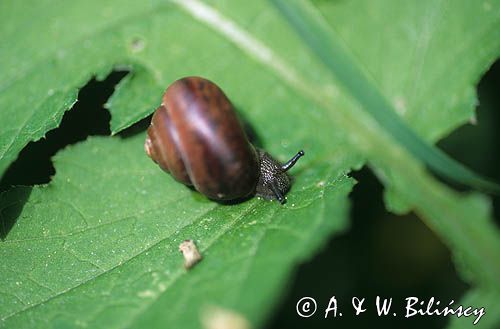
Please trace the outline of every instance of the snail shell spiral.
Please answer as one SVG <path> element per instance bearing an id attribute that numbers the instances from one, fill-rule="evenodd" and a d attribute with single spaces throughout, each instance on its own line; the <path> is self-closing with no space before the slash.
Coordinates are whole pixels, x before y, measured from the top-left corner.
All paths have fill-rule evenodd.
<path id="1" fill-rule="evenodd" d="M 259 161 L 257 152 L 248 140 L 243 128 L 230 101 L 219 87 L 210 81 L 199 77 L 187 77 L 176 81 L 168 87 L 163 97 L 162 105 L 155 111 L 150 126 L 147 131 L 148 136 L 145 142 L 145 149 L 149 157 L 155 161 L 164 171 L 168 172 L 178 181 L 191 186 L 211 199 L 226 200 L 242 198 L 254 193 L 259 177 Z"/>

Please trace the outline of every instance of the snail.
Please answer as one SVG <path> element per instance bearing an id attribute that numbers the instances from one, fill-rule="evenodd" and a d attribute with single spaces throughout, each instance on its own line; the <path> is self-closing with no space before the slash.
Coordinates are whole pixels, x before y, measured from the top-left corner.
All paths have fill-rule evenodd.
<path id="1" fill-rule="evenodd" d="M 171 174 L 175 180 L 194 188 L 212 200 L 221 201 L 236 200 L 255 195 L 268 199 L 277 199 L 282 205 L 285 201 L 285 195 L 290 188 L 291 180 L 287 173 L 304 154 L 302 150 L 285 163 L 281 164 L 265 151 L 255 147 L 250 143 L 231 103 L 224 93 L 215 83 L 200 77 L 185 77 L 174 82 L 169 86 L 163 96 L 163 102 L 155 111 L 148 129 L 144 147 L 147 155 L 165 171 Z"/>

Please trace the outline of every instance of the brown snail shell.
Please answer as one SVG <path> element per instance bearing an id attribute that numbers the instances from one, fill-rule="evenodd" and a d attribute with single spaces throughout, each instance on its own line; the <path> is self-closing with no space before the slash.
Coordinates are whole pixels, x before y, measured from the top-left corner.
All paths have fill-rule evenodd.
<path id="1" fill-rule="evenodd" d="M 231 103 L 221 89 L 215 83 L 200 77 L 187 77 L 176 81 L 169 86 L 164 94 L 162 104 L 155 112 L 147 132 L 148 137 L 145 142 L 145 151 L 164 171 L 168 172 L 178 181 L 191 186 L 212 200 L 229 200 L 240 199 L 256 193 L 267 198 L 276 197 L 280 202 L 284 202 L 284 195 L 290 187 L 290 180 L 286 172 L 303 154 L 303 150 L 283 166 L 264 151 L 257 149 L 250 143 Z"/>

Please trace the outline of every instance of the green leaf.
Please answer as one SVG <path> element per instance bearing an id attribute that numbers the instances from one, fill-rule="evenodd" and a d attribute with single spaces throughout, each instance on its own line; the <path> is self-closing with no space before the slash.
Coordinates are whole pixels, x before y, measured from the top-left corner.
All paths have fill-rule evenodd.
<path id="1" fill-rule="evenodd" d="M 400 212 L 414 209 L 450 248 L 465 278 L 480 291 L 498 292 L 500 268 L 495 252 L 500 249 L 499 231 L 491 222 L 489 201 L 480 194 L 455 194 L 428 175 L 419 162 L 349 96 L 339 90 L 343 82 L 333 78 L 271 5 L 264 1 L 159 1 L 58 1 L 32 3 L 0 2 L 0 39 L 10 41 L 0 44 L 0 97 L 0 119 L 6 128 L 0 132 L 0 174 L 4 171 L 25 145 L 58 125 L 63 114 L 76 100 L 77 91 L 93 74 L 102 79 L 114 68 L 127 68 L 132 72 L 118 85 L 107 105 L 112 115 L 111 128 L 114 134 L 154 111 L 166 86 L 180 76 L 201 75 L 217 82 L 257 131 L 267 150 L 283 160 L 303 147 L 307 155 L 293 171 L 295 182 L 285 207 L 257 198 L 235 206 L 220 206 L 176 183 L 143 155 L 143 133 L 130 138 L 111 137 L 93 138 L 64 150 L 55 157 L 56 174 L 49 185 L 15 188 L 0 195 L 0 214 L 4 222 L 18 219 L 0 247 L 0 325 L 11 328 L 36 327 L 154 327 L 199 328 L 203 311 L 213 306 L 239 313 L 257 328 L 263 323 L 279 297 L 296 264 L 313 254 L 331 235 L 345 230 L 348 207 L 347 196 L 354 182 L 344 175 L 368 161 L 388 188 L 386 198 L 389 209 Z M 475 82 L 500 52 L 500 7 L 463 0 L 452 3 L 384 1 L 317 2 L 317 8 L 351 51 L 350 60 L 371 76 L 378 91 L 390 101 L 403 118 L 424 140 L 433 142 L 473 116 Z M 185 238 L 195 239 L 205 259 L 189 272 L 184 271 L 177 246 Z M 474 299 L 494 310 L 493 299 L 481 293 Z M 491 316 L 485 326 L 493 329 L 499 317 Z"/>
<path id="2" fill-rule="evenodd" d="M 242 313 L 257 325 L 263 318 L 262 307 L 269 310 L 286 278 L 296 262 L 307 257 L 333 232 L 345 229 L 348 207 L 347 196 L 353 185 L 353 180 L 338 174 L 339 169 L 323 165 L 305 166 L 286 206 L 257 199 L 235 206 L 220 206 L 203 198 L 196 192 L 180 186 L 143 155 L 144 134 L 129 138 L 94 138 L 65 150 L 56 156 L 55 163 L 58 171 L 50 185 L 33 188 L 16 224 L 0 250 L 2 280 L 0 284 L 0 309 L 5 327 L 22 328 L 36 322 L 38 327 L 65 326 L 118 327 L 155 327 L 165 323 L 185 328 L 199 327 L 200 312 L 213 305 Z M 183 260 L 177 246 L 185 239 L 194 239 L 204 257 L 203 261 L 188 272 L 183 267 Z M 13 212 L 20 197 L 29 193 L 24 186 L 1 195 L 2 213 L 5 218 Z M 324 181 L 318 189 L 318 177 Z"/>
<path id="3" fill-rule="evenodd" d="M 463 299 L 460 303 L 462 305 L 477 305 L 484 308 L 485 313 L 483 315 L 475 326 L 481 328 L 496 328 L 500 322 L 500 307 L 498 303 L 500 296 L 498 290 L 485 290 L 477 288 L 466 293 Z M 471 323 L 466 321 L 460 321 L 460 318 L 452 318 L 447 328 L 450 329 L 463 329 L 471 327 Z"/>
<path id="4" fill-rule="evenodd" d="M 451 158 L 439 149 L 427 143 L 414 132 L 400 117 L 389 102 L 363 73 L 361 69 L 356 65 L 352 57 L 344 48 L 340 40 L 332 31 L 321 25 L 321 19 L 301 0 L 292 1 L 274 0 L 272 1 L 288 20 L 292 26 L 316 55 L 339 81 L 347 92 L 351 94 L 362 106 L 382 127 L 386 131 L 414 156 L 443 176 L 460 183 L 500 193 L 500 186 L 483 178 Z"/>

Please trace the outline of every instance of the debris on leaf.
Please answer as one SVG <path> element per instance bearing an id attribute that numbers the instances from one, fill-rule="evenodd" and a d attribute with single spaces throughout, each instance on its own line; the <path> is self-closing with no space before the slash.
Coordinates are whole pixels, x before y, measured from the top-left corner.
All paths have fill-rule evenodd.
<path id="1" fill-rule="evenodd" d="M 179 245 L 179 249 L 182 253 L 184 257 L 184 266 L 187 270 L 191 268 L 200 261 L 202 260 L 202 257 L 197 248 L 193 240 L 185 240 Z"/>

